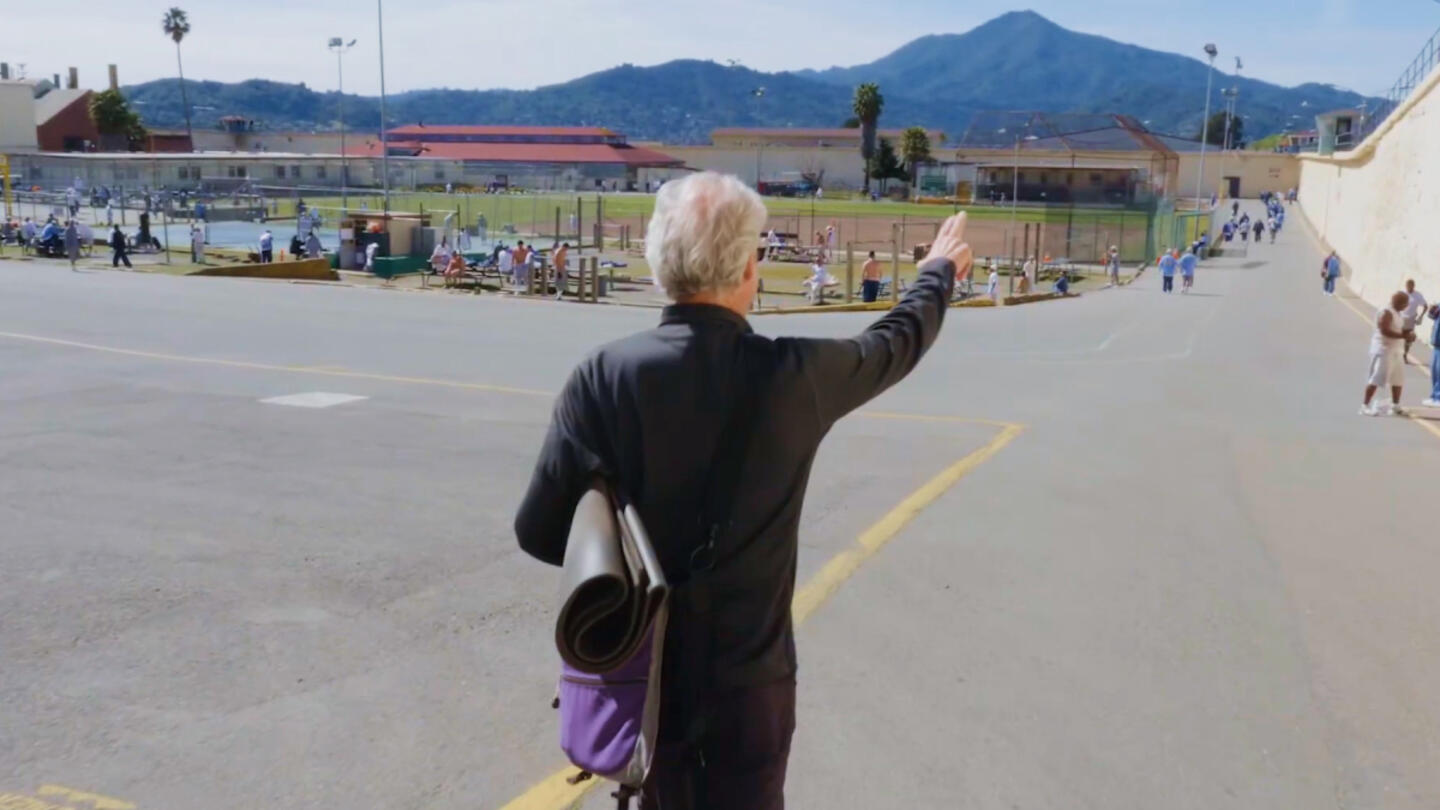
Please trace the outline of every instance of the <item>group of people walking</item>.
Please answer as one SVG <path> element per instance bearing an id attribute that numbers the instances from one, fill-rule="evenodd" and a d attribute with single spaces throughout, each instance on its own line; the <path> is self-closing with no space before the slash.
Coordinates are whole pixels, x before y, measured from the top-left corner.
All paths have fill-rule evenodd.
<path id="1" fill-rule="evenodd" d="M 1237 235 L 1243 243 L 1247 243 L 1253 235 L 1255 244 L 1261 244 L 1267 230 L 1270 235 L 1270 243 L 1274 244 L 1284 224 L 1286 214 L 1284 200 L 1289 198 L 1278 194 L 1262 195 L 1262 203 L 1265 207 L 1265 215 L 1252 219 L 1249 212 L 1240 213 L 1238 200 L 1232 203 L 1232 216 L 1222 227 L 1222 239 L 1229 244 Z"/>
<path id="2" fill-rule="evenodd" d="M 1182 281 L 1181 294 L 1188 294 L 1193 287 L 1196 271 L 1199 261 L 1199 256 L 1196 250 L 1187 251 L 1182 254 L 1178 249 L 1170 248 L 1158 258 L 1157 265 L 1162 277 L 1162 292 L 1168 294 L 1173 292 L 1174 286 L 1174 279 L 1177 269 L 1181 276 Z"/>

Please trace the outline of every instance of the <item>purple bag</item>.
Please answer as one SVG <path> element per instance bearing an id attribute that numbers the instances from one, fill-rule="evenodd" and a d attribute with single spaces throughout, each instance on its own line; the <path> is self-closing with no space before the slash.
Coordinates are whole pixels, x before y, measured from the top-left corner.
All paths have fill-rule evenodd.
<path id="1" fill-rule="evenodd" d="M 565 553 L 562 586 L 563 606 L 557 619 L 556 642 L 563 661 L 557 697 L 561 723 L 561 746 L 572 763 L 587 772 L 636 789 L 643 783 L 653 758 L 659 722 L 661 669 L 669 590 L 654 550 L 633 506 L 618 507 L 602 483 L 585 492 L 576 508 Z"/>
<path id="2" fill-rule="evenodd" d="M 643 783 L 653 758 L 658 730 L 661 654 L 652 654 L 655 638 L 663 638 L 666 612 L 662 609 L 640 651 L 617 670 L 604 674 L 584 673 L 564 663 L 559 686 L 560 736 L 561 747 L 571 762 L 585 771 L 637 788 Z"/>

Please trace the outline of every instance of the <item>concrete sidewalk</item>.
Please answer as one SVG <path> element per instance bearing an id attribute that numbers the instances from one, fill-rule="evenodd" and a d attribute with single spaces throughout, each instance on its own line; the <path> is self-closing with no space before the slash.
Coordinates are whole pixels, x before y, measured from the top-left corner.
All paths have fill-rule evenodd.
<path id="1" fill-rule="evenodd" d="M 801 707 L 788 796 L 794 808 L 970 807 L 1430 809 L 1439 806 L 1440 648 L 1428 642 L 1440 617 L 1440 548 L 1422 526 L 1440 468 L 1439 439 L 1411 420 L 1355 417 L 1370 328 L 1338 301 L 1319 295 L 1317 248 L 1294 226 L 1243 258 L 1202 263 L 1193 295 L 1162 295 L 1153 272 L 1127 287 L 1040 306 L 952 310 L 936 347 L 912 377 L 835 430 L 817 460 L 801 534 L 800 582 L 808 582 L 862 533 L 1014 422 L 1024 431 L 939 493 L 815 610 L 799 633 Z M 554 572 L 517 551 L 508 526 L 547 425 L 551 393 L 592 346 L 654 323 L 654 311 L 458 296 L 395 295 L 362 287 L 304 286 L 117 273 L 72 274 L 22 263 L 0 271 L 0 505 L 7 578 L 0 627 L 0 794 L 35 795 L 42 784 L 76 786 L 149 808 L 334 807 L 499 808 L 561 768 L 552 710 Z M 858 313 L 754 320 L 765 332 L 845 336 L 876 317 Z"/>

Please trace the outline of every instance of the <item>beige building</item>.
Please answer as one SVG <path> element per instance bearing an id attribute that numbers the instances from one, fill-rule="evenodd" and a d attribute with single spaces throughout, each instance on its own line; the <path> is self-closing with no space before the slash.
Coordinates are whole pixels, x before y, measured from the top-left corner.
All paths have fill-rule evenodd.
<path id="1" fill-rule="evenodd" d="M 1202 197 L 1217 195 L 1222 198 L 1256 198 L 1263 192 L 1286 192 L 1300 184 L 1300 162 L 1295 155 L 1273 152 L 1234 150 L 1227 152 L 1207 150 L 1200 187 Z M 1194 197 L 1197 175 L 1200 171 L 1199 152 L 1187 152 L 1179 156 L 1179 197 Z"/>
<path id="2" fill-rule="evenodd" d="M 36 112 L 33 83 L 24 81 L 0 80 L 0 152 L 20 150 L 34 150 L 37 146 Z"/>
<path id="3" fill-rule="evenodd" d="M 1126 116 L 1103 116 L 1103 125 L 1086 131 L 1022 140 L 1019 152 L 1020 200 L 1034 202 L 1100 204 L 1133 204 L 1160 197 L 1193 197 L 1200 165 L 1199 142 L 1152 133 Z M 822 177 L 826 189 L 856 190 L 864 183 L 864 166 L 859 154 L 860 131 L 852 129 L 764 129 L 724 128 L 713 131 L 710 145 L 654 145 L 684 162 L 687 170 L 711 170 L 732 174 L 750 183 L 795 181 L 805 177 Z M 1207 150 L 1200 186 L 1201 195 L 1255 197 L 1264 191 L 1282 191 L 1298 185 L 1298 163 L 1293 156 L 1280 153 Z M 931 131 L 932 153 L 939 163 L 975 166 L 974 194 L 977 199 L 993 199 L 1014 194 L 1016 155 L 1015 142 L 996 135 L 992 141 L 946 148 L 943 133 Z M 683 170 L 656 170 L 641 179 L 665 179 Z M 884 130 L 879 135 L 899 141 L 901 130 Z"/>
<path id="4" fill-rule="evenodd" d="M 824 189 L 859 190 L 864 183 L 864 163 L 860 156 L 861 134 L 859 129 L 747 128 L 721 128 L 712 131 L 709 145 L 646 144 L 684 161 L 687 169 L 717 171 L 734 175 L 751 184 L 794 182 L 806 177 L 821 178 Z M 898 149 L 903 130 L 888 129 L 878 131 L 877 137 L 891 140 Z M 653 170 L 645 174 L 650 179 L 665 179 L 683 172 L 675 170 Z M 938 151 L 945 137 L 943 132 L 929 131 L 933 151 Z"/>

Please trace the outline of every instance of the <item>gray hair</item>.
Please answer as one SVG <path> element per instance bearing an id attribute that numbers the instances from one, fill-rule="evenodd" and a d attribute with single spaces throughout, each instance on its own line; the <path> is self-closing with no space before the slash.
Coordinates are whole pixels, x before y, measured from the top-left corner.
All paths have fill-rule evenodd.
<path id="1" fill-rule="evenodd" d="M 733 176 L 710 172 L 701 172 L 663 184 L 657 195 L 654 212 L 647 231 L 645 255 L 658 285 L 673 299 L 729 289 L 740 283 L 745 269 L 760 244 L 760 233 L 767 219 L 767 212 L 758 194 Z"/>

